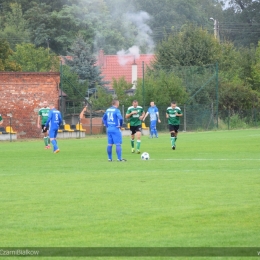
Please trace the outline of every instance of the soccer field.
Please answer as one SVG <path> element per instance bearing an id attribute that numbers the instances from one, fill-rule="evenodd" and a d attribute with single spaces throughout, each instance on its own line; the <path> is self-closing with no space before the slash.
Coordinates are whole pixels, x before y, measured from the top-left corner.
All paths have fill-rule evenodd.
<path id="1" fill-rule="evenodd" d="M 139 154 L 131 154 L 130 137 L 123 137 L 123 156 L 128 162 L 108 162 L 106 152 L 106 136 L 68 140 L 58 140 L 61 153 L 53 154 L 51 150 L 44 150 L 43 140 L 29 141 L 5 142 L 1 143 L 0 186 L 1 195 L 0 200 L 0 230 L 1 234 L 0 243 L 2 247 L 258 247 L 260 239 L 260 166 L 259 147 L 260 133 L 258 129 L 249 130 L 179 133 L 176 151 L 171 150 L 169 134 L 160 134 L 158 139 L 150 139 L 146 136 L 142 136 L 141 151 L 150 153 L 150 161 L 142 161 Z M 112 159 L 116 159 L 114 147 Z"/>

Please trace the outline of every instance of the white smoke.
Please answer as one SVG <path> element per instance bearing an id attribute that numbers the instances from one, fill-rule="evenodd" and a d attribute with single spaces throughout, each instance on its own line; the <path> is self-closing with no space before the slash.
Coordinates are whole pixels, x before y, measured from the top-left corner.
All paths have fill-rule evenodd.
<path id="1" fill-rule="evenodd" d="M 138 59 L 140 56 L 140 50 L 138 46 L 135 45 L 133 46 L 127 50 L 122 49 L 122 50 L 117 52 L 119 63 L 120 65 L 124 65 L 129 62 L 133 62 L 134 59 Z"/>
<path id="2" fill-rule="evenodd" d="M 154 50 L 154 45 L 155 47 L 153 40 L 151 36 L 152 31 L 151 28 L 146 23 L 150 20 L 150 16 L 147 12 L 141 11 L 137 13 L 128 13 L 124 15 L 124 19 L 129 23 L 135 26 L 136 31 L 134 41 L 134 45 L 127 50 L 122 49 L 122 50 L 117 52 L 119 63 L 122 65 L 124 65 L 130 61 L 133 61 L 133 57 L 137 60 L 140 56 L 140 47 L 146 48 L 146 52 L 152 54 Z M 128 29 L 126 32 L 126 39 L 127 37 L 128 39 L 129 35 Z"/>
<path id="3" fill-rule="evenodd" d="M 133 23 L 136 27 L 137 31 L 137 34 L 135 40 L 135 45 L 140 46 L 145 46 L 147 47 L 147 51 L 148 53 L 152 53 L 154 49 L 154 43 L 151 36 L 152 32 L 151 28 L 147 25 L 147 23 L 150 19 L 150 15 L 147 12 L 141 11 L 137 13 L 127 13 L 126 15 L 126 19 L 127 19 Z"/>

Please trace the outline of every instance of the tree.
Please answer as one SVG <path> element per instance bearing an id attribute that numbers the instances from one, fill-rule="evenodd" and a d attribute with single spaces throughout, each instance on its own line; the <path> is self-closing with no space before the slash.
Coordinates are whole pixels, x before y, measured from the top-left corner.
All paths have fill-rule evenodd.
<path id="1" fill-rule="evenodd" d="M 62 68 L 62 92 L 63 90 L 66 94 L 68 98 L 68 100 L 75 101 L 81 101 L 85 99 L 86 92 L 88 88 L 87 82 L 81 83 L 79 83 L 78 76 L 76 73 L 72 72 L 69 66 L 63 65 Z"/>
<path id="2" fill-rule="evenodd" d="M 56 55 L 49 53 L 49 50 L 42 47 L 36 48 L 36 46 L 32 44 L 28 44 L 24 43 L 16 46 L 16 50 L 13 54 L 11 58 L 12 61 L 14 61 L 20 65 L 22 69 L 22 71 L 35 72 L 40 72 L 59 71 L 59 59 Z"/>
<path id="3" fill-rule="evenodd" d="M 67 20 L 63 22 L 60 27 L 60 31 L 64 29 L 64 22 L 68 24 L 68 17 L 71 21 L 71 23 L 75 22 L 75 29 L 73 30 L 76 35 L 80 34 L 86 42 L 94 46 L 94 51 L 96 52 L 102 49 L 108 54 L 113 53 L 113 54 L 127 46 L 133 46 L 129 44 L 133 42 L 134 35 L 132 33 L 132 39 L 129 37 L 125 37 L 124 33 L 127 31 L 127 34 L 131 34 L 130 30 L 126 30 L 124 21 L 120 15 L 116 17 L 109 13 L 106 4 L 103 0 L 80 0 L 74 4 L 70 6 L 63 6 L 62 10 L 56 14 L 60 17 L 67 18 Z"/>
<path id="4" fill-rule="evenodd" d="M 233 83 L 250 87 L 253 91 L 254 90 L 260 91 L 258 76 L 259 60 L 260 60 L 259 55 L 259 45 L 256 49 L 254 46 L 247 47 L 243 47 L 235 48 L 233 43 L 225 43 L 221 44 L 222 52 L 220 59 L 220 82 L 228 82 L 229 84 Z"/>
<path id="5" fill-rule="evenodd" d="M 226 82 L 221 84 L 220 89 L 220 104 L 219 108 L 225 110 L 230 109 L 232 115 L 242 110 L 251 109 L 249 108 L 259 107 L 259 103 L 260 99 L 259 96 L 259 92 L 257 92 L 251 89 L 251 88 L 240 83 L 226 83 Z"/>
<path id="6" fill-rule="evenodd" d="M 6 14 L 6 22 L 8 25 L 9 26 L 13 26 L 17 32 L 22 30 L 23 31 L 25 30 L 27 23 L 25 19 L 24 18 L 22 11 L 21 5 L 16 3 L 10 4 L 11 11 Z"/>
<path id="7" fill-rule="evenodd" d="M 96 90 L 97 90 L 95 96 L 93 96 L 90 98 L 90 102 L 92 106 L 92 109 L 97 110 L 105 110 L 106 108 L 111 106 L 112 100 L 113 99 L 112 95 L 107 92 L 107 90 L 99 86 L 98 86 Z"/>
<path id="8" fill-rule="evenodd" d="M 90 102 L 92 103 L 93 109 L 97 110 L 98 109 L 103 109 L 111 105 L 111 102 L 113 98 L 117 98 L 120 102 L 120 106 L 124 106 L 126 107 L 130 106 L 133 100 L 133 97 L 128 95 L 127 91 L 132 88 L 132 84 L 127 82 L 126 81 L 124 77 L 122 77 L 117 80 L 114 77 L 112 87 L 113 85 L 114 94 L 112 95 L 108 90 L 104 88 L 99 86 L 95 89 L 95 93 L 90 97 Z"/>
<path id="9" fill-rule="evenodd" d="M 10 60 L 10 58 L 13 54 L 13 52 L 10 47 L 7 41 L 5 40 L 1 40 L 0 38 L 0 71 L 20 71 L 21 69 L 21 67 L 14 61 Z"/>
<path id="10" fill-rule="evenodd" d="M 256 50 L 254 46 L 250 46 L 252 47 L 242 47 L 238 48 L 239 55 L 237 60 L 236 60 L 240 68 L 238 69 L 239 75 L 240 80 L 242 81 L 244 85 L 248 85 L 251 87 L 253 86 L 252 73 L 252 66 L 255 64 L 256 60 Z"/>
<path id="11" fill-rule="evenodd" d="M 90 45 L 85 42 L 81 36 L 79 36 L 75 41 L 73 44 L 71 48 L 71 52 L 67 54 L 73 58 L 71 59 L 66 59 L 66 64 L 70 67 L 72 72 L 74 72 L 78 75 L 79 81 L 80 83 L 84 83 L 86 81 L 90 89 L 91 88 L 97 88 L 95 87 L 100 86 L 104 87 L 107 83 L 102 80 L 104 76 L 101 76 L 101 72 L 98 66 L 96 66 L 96 59 L 94 55 L 92 54 Z"/>
<path id="12" fill-rule="evenodd" d="M 22 7 L 23 14 L 24 13 L 28 10 L 34 5 L 36 4 L 40 4 L 43 2 L 51 7 L 51 11 L 57 11 L 61 10 L 64 5 L 72 5 L 71 0 L 29 0 L 0 0 L 0 4 L 1 8 L 0 12 L 2 11 L 5 13 L 10 11 L 10 4 L 19 3 Z M 77 1 L 73 1 L 74 3 Z"/>
<path id="13" fill-rule="evenodd" d="M 219 72 L 221 81 L 225 81 L 229 82 L 234 80 L 235 79 L 239 79 L 239 75 L 241 70 L 241 65 L 239 61 L 241 56 L 240 52 L 236 49 L 233 43 L 229 42 L 225 42 L 221 44 L 221 54 L 219 58 Z"/>
<path id="14" fill-rule="evenodd" d="M 94 29 L 92 25 L 86 18 L 88 15 L 88 6 L 81 6 L 73 4 L 74 5 L 68 6 L 64 5 L 62 9 L 59 11 L 52 12 L 50 16 L 50 20 L 53 27 L 54 28 L 53 33 L 50 34 L 50 47 L 57 53 L 63 55 L 67 53 L 78 35 L 80 35 L 87 43 L 92 44 L 95 36 Z"/>
<path id="15" fill-rule="evenodd" d="M 51 13 L 51 7 L 45 4 L 39 4 L 33 3 L 31 8 L 25 13 L 25 16 L 28 22 L 28 29 L 30 33 L 30 39 L 33 44 L 37 47 L 41 46 L 42 47 L 48 47 L 48 44 L 51 39 L 53 42 L 53 36 L 55 33 L 55 27 L 53 23 L 52 24 Z"/>
<path id="16" fill-rule="evenodd" d="M 54 52 L 60 55 L 65 55 L 75 39 L 77 34 L 80 32 L 84 37 L 86 39 L 91 39 L 89 43 L 92 43 L 92 39 L 94 36 L 92 28 L 86 24 L 85 19 L 82 19 L 82 13 L 84 13 L 86 8 L 81 9 L 80 7 L 75 5 L 69 6 L 63 6 L 61 10 L 57 11 L 52 11 L 51 5 L 43 4 L 35 4 L 27 11 L 25 15 L 27 19 L 28 23 L 28 28 L 30 35 L 31 42 L 38 46 L 51 48 Z"/>
<path id="17" fill-rule="evenodd" d="M 154 0 L 135 0 L 137 10 L 142 10 L 147 12 L 152 16 L 148 23 L 151 28 L 153 32 L 153 38 L 156 43 L 158 43 L 163 40 L 172 33 L 178 33 L 184 24 L 192 23 L 198 26 L 202 26 L 209 30 L 213 27 L 209 18 L 213 16 L 220 16 L 222 11 L 221 6 L 218 1 L 206 0 Z"/>
<path id="18" fill-rule="evenodd" d="M 32 42 L 37 46 L 45 46 L 49 45 L 53 51 L 61 55 L 65 55 L 79 33 L 85 41 L 90 44 L 95 46 L 95 50 L 103 48 L 106 53 L 114 53 L 122 48 L 127 41 L 120 32 L 118 28 L 121 23 L 114 20 L 109 14 L 103 0 L 78 0 L 77 2 L 73 1 L 73 4 L 63 5 L 61 7 L 58 2 L 53 11 L 53 5 L 48 1 L 43 4 L 35 3 L 26 13 L 27 20 Z"/>
<path id="19" fill-rule="evenodd" d="M 258 46 L 255 53 L 255 57 L 256 61 L 255 64 L 252 65 L 252 82 L 253 80 L 252 87 L 253 89 L 258 91 L 259 94 L 260 92 L 260 40 L 258 43 Z"/>
<path id="20" fill-rule="evenodd" d="M 150 73 L 145 76 L 144 97 L 143 96 L 142 80 L 139 79 L 138 81 L 136 93 L 132 99 L 138 99 L 139 103 L 145 106 L 149 106 L 150 101 L 152 100 L 159 106 L 165 106 L 170 105 L 171 101 L 176 100 L 180 104 L 184 104 L 188 97 L 188 95 L 182 82 L 182 80 L 172 73 L 168 73 L 162 70 L 158 70 L 158 71 Z M 143 102 L 143 98 L 144 100 L 144 105 Z"/>
<path id="21" fill-rule="evenodd" d="M 166 69 L 172 66 L 199 66 L 203 65 L 212 64 L 219 60 L 220 50 L 221 52 L 220 46 L 216 39 L 206 31 L 200 28 L 190 24 L 190 25 L 184 27 L 181 32 L 176 35 L 171 35 L 158 46 L 155 61 L 154 68 L 158 67 Z"/>
<path id="22" fill-rule="evenodd" d="M 250 46 L 250 44 L 256 45 L 260 37 L 260 32 L 259 28 L 260 18 L 259 14 L 260 12 L 260 0 L 226 0 L 225 2 L 229 4 L 227 9 L 223 10 L 223 19 L 221 22 L 223 23 L 222 30 L 223 37 L 230 40 L 235 43 L 236 46 Z"/>
<path id="23" fill-rule="evenodd" d="M 184 86 L 189 97 L 186 101 L 193 104 L 193 105 L 198 104 L 208 107 L 213 103 L 216 98 L 216 95 L 214 91 L 215 87 L 214 88 L 213 78 L 216 72 L 215 69 L 215 63 L 221 59 L 221 49 L 220 45 L 216 39 L 206 31 L 200 28 L 190 24 L 191 25 L 184 26 L 181 32 L 176 35 L 171 35 L 158 46 L 154 64 L 152 66 L 152 73 L 157 73 L 162 70 L 168 73 L 179 77 L 183 82 L 182 86 Z"/>
<path id="24" fill-rule="evenodd" d="M 16 44 L 29 41 L 29 33 L 26 28 L 27 26 L 27 22 L 24 17 L 22 12 L 22 8 L 20 4 L 15 3 L 11 3 L 10 6 L 10 11 L 5 13 L 3 25 L 3 29 L 0 33 L 0 38 L 4 38 L 9 40 L 10 46 L 13 50 L 14 49 Z"/>
<path id="25" fill-rule="evenodd" d="M 130 106 L 131 102 L 132 101 L 130 96 L 126 92 L 132 88 L 132 84 L 127 82 L 124 77 L 122 77 L 117 80 L 113 78 L 113 82 L 112 86 L 114 91 L 115 91 L 116 98 L 120 101 L 120 104 L 126 106 Z"/>

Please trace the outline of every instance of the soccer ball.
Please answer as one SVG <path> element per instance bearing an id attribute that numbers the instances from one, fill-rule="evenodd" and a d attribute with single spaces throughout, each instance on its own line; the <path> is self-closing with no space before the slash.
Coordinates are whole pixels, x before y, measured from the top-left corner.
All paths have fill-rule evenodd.
<path id="1" fill-rule="evenodd" d="M 143 152 L 145 153 L 142 153 L 141 158 L 143 160 L 149 160 L 150 157 L 148 153 L 147 152 Z"/>

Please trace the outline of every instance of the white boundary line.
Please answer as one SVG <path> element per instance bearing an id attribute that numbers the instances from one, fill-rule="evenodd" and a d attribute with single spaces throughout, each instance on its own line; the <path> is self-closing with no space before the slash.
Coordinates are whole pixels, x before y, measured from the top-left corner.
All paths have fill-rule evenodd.
<path id="1" fill-rule="evenodd" d="M 166 160 L 183 161 L 260 161 L 260 157 L 259 159 L 245 159 L 247 158 L 239 159 L 231 159 L 233 158 L 229 159 L 228 158 L 224 159 L 214 159 L 192 158 L 188 159 L 178 158 L 180 159 L 175 158 L 172 158 L 168 159 L 149 159 L 152 160 Z"/>

